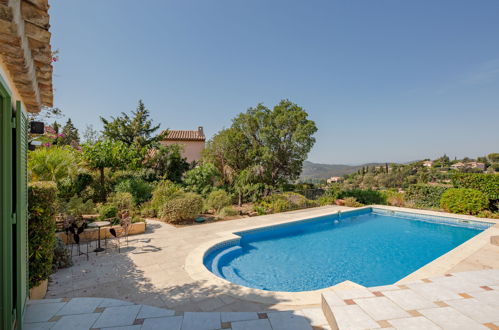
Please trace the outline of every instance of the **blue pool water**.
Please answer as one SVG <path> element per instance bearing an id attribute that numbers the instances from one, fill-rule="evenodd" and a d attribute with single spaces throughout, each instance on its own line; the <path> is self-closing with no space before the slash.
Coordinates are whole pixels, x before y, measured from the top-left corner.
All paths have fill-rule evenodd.
<path id="1" fill-rule="evenodd" d="M 204 264 L 210 271 L 236 284 L 265 290 L 294 292 L 321 289 L 348 280 L 367 286 L 392 284 L 478 234 L 490 225 L 486 223 L 461 221 L 448 218 L 427 219 L 415 214 L 397 212 L 396 217 L 385 210 L 367 209 L 335 215 L 331 215 L 299 222 L 246 232 L 236 233 L 242 238 L 214 248 L 205 255 Z"/>

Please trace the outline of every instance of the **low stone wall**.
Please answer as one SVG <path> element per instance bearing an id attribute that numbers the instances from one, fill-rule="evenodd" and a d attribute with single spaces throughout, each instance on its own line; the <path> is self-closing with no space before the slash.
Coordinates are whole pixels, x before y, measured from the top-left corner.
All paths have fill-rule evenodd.
<path id="1" fill-rule="evenodd" d="M 96 240 L 98 239 L 98 234 L 99 228 L 87 228 L 84 232 L 80 234 L 80 242 L 84 242 Z M 137 222 L 131 224 L 129 231 L 129 235 L 141 234 L 145 232 L 146 224 L 145 222 Z M 119 225 L 112 226 L 100 227 L 100 235 L 101 239 L 112 237 L 109 231 L 111 227 L 112 228 L 118 229 L 122 227 Z M 75 243 L 71 234 L 69 234 L 69 238 L 65 232 L 57 232 L 56 235 L 58 237 L 65 243 L 71 244 Z"/>

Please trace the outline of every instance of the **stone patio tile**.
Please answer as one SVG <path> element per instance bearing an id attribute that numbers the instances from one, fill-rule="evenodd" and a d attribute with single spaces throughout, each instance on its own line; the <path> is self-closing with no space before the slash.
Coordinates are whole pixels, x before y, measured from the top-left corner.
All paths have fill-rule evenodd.
<path id="1" fill-rule="evenodd" d="M 469 292 L 467 293 L 475 292 L 479 292 L 484 291 L 477 283 L 466 281 L 461 278 L 456 276 L 450 277 L 440 277 L 432 279 L 435 283 L 444 287 L 451 290 L 456 293 Z"/>
<path id="2" fill-rule="evenodd" d="M 383 285 L 385 286 L 381 286 L 369 287 L 368 290 L 372 292 L 379 291 L 379 292 L 383 291 L 400 290 L 400 288 L 396 285 Z"/>
<path id="3" fill-rule="evenodd" d="M 113 307 L 120 306 L 133 305 L 133 303 L 127 301 L 115 299 L 105 298 L 103 298 L 103 299 L 99 305 L 98 307 Z"/>
<path id="4" fill-rule="evenodd" d="M 377 297 L 375 298 L 370 298 L 354 299 L 355 302 L 369 315 L 376 321 L 383 320 L 398 318 L 409 317 L 410 315 L 386 297 Z"/>
<path id="5" fill-rule="evenodd" d="M 473 293 L 473 297 L 482 302 L 491 306 L 499 308 L 499 291 L 483 291 L 485 292 Z"/>
<path id="6" fill-rule="evenodd" d="M 26 323 L 41 322 L 46 322 L 54 316 L 66 303 L 64 302 L 55 303 L 37 304 L 28 305 L 26 311 L 24 320 Z"/>
<path id="7" fill-rule="evenodd" d="M 302 309 L 301 311 L 306 318 L 308 319 L 309 323 L 313 326 L 317 326 L 324 325 L 328 324 L 328 323 L 321 308 L 310 308 L 306 309 Z"/>
<path id="8" fill-rule="evenodd" d="M 170 317 L 150 318 L 144 320 L 141 330 L 159 330 L 163 329 L 174 330 L 180 330 L 182 325 L 182 316 L 174 316 Z"/>
<path id="9" fill-rule="evenodd" d="M 231 326 L 233 330 L 273 330 L 268 319 L 258 319 L 256 320 L 251 320 L 232 322 Z"/>
<path id="10" fill-rule="evenodd" d="M 115 327 L 107 328 L 102 328 L 99 330 L 141 330 L 142 325 L 132 325 L 130 326 Z"/>
<path id="11" fill-rule="evenodd" d="M 370 297 L 374 297 L 374 294 L 370 292 L 367 288 L 355 288 L 357 289 L 336 290 L 334 290 L 334 293 L 340 298 L 344 300 L 348 299 L 363 298 Z"/>
<path id="12" fill-rule="evenodd" d="M 370 329 L 379 328 L 379 325 L 357 305 L 347 305 L 345 306 L 336 306 L 331 308 L 331 312 L 332 311 L 339 329 L 352 329 L 350 330 L 359 329 Z"/>
<path id="13" fill-rule="evenodd" d="M 100 315 L 99 313 L 86 313 L 88 314 L 67 315 L 63 316 L 59 321 L 57 321 L 52 330 L 69 330 L 67 329 L 76 330 L 88 330 L 93 325 Z"/>
<path id="14" fill-rule="evenodd" d="M 455 329 L 464 330 L 473 330 L 477 329 L 487 330 L 488 328 L 466 316 L 462 314 L 456 310 L 450 307 L 444 307 L 440 308 L 436 308 L 419 310 L 420 313 L 433 322 L 439 326 L 445 329 L 451 330 Z"/>
<path id="15" fill-rule="evenodd" d="M 480 323 L 488 323 L 492 322 L 499 321 L 499 308 L 493 307 L 489 305 L 483 303 L 476 299 L 462 299 L 460 300 L 456 300 L 446 301 L 446 303 L 455 309 L 467 316 Z"/>
<path id="16" fill-rule="evenodd" d="M 424 317 L 413 317 L 409 318 L 403 318 L 391 320 L 387 321 L 397 329 L 410 330 L 418 330 L 422 329 L 427 330 L 437 330 L 442 329 L 436 325 L 432 322 Z"/>
<path id="17" fill-rule="evenodd" d="M 129 306 L 107 307 L 102 313 L 95 323 L 93 327 L 96 328 L 112 327 L 132 325 L 142 305 L 131 305 Z"/>
<path id="18" fill-rule="evenodd" d="M 54 326 L 56 322 L 41 322 L 37 323 L 25 323 L 23 329 L 26 330 L 46 330 L 50 329 Z"/>
<path id="19" fill-rule="evenodd" d="M 198 312 L 194 313 L 190 312 L 186 312 L 184 315 L 184 319 L 182 325 L 182 330 L 206 330 L 221 329 L 221 317 L 219 312 Z"/>
<path id="20" fill-rule="evenodd" d="M 333 291 L 329 291 L 322 293 L 322 299 L 326 301 L 326 302 L 330 307 L 337 306 L 345 306 L 346 304 L 343 299 L 342 299 Z"/>
<path id="21" fill-rule="evenodd" d="M 417 283 L 415 284 L 409 284 L 406 286 L 414 291 L 424 297 L 432 301 L 439 301 L 460 299 L 463 298 L 456 293 L 450 290 L 435 283 Z"/>
<path id="22" fill-rule="evenodd" d="M 395 290 L 393 291 L 386 291 L 382 292 L 385 296 L 394 302 L 401 307 L 406 310 L 412 310 L 439 307 L 429 300 L 422 297 L 411 290 Z"/>
<path id="23" fill-rule="evenodd" d="M 308 329 L 313 330 L 308 320 L 303 315 L 300 311 L 284 311 L 282 312 L 273 312 L 267 313 L 269 321 L 271 325 L 273 330 L 306 330 Z"/>
<path id="24" fill-rule="evenodd" d="M 57 312 L 56 315 L 84 314 L 91 313 L 99 306 L 103 299 L 101 298 L 72 298 L 66 305 Z"/>
<path id="25" fill-rule="evenodd" d="M 209 298 L 207 299 L 202 300 L 198 301 L 195 301 L 197 305 L 202 311 L 207 312 L 214 311 L 214 310 L 223 306 L 226 305 L 221 299 L 215 298 Z"/>
<path id="26" fill-rule="evenodd" d="M 221 312 L 221 322 L 231 322 L 244 321 L 258 319 L 258 314 L 255 312 Z"/>
<path id="27" fill-rule="evenodd" d="M 142 306 L 136 318 L 147 318 L 162 317 L 173 316 L 175 315 L 175 311 L 146 305 L 142 305 Z"/>

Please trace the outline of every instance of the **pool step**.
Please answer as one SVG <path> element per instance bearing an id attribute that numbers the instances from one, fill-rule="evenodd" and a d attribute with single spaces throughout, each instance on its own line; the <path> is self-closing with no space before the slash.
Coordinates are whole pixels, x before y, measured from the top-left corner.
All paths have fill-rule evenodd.
<path id="1" fill-rule="evenodd" d="M 351 289 L 339 288 L 323 293 L 321 303 L 323 312 L 331 329 L 368 329 L 391 328 L 402 329 L 449 329 L 453 328 L 474 329 L 485 329 L 492 326 L 499 326 L 499 269 L 446 274 L 448 275 L 399 284 L 367 288 L 361 286 Z"/>

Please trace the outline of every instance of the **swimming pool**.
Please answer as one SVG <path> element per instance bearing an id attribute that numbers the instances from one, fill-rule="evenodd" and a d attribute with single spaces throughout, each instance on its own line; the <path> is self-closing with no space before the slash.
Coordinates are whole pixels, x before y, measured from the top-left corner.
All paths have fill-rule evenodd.
<path id="1" fill-rule="evenodd" d="M 321 289 L 349 280 L 365 286 L 385 285 L 394 283 L 473 237 L 493 224 L 487 223 L 436 216 L 430 216 L 414 213 L 389 211 L 384 209 L 367 208 L 353 211 L 235 233 L 241 237 L 214 246 L 205 253 L 203 264 L 214 274 L 231 282 L 248 287 L 272 291 L 300 292 Z"/>

